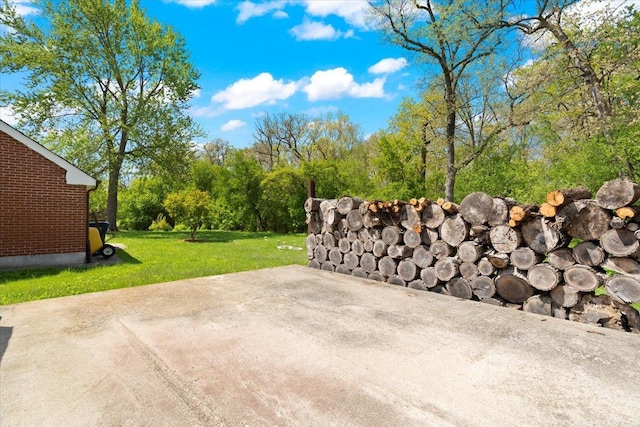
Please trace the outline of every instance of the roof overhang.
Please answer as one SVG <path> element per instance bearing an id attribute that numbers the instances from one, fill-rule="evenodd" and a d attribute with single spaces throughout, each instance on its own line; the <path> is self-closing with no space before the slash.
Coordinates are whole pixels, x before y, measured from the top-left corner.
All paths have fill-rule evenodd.
<path id="1" fill-rule="evenodd" d="M 19 142 L 41 155 L 55 164 L 66 170 L 66 183 L 70 185 L 82 185 L 86 186 L 88 190 L 96 187 L 98 183 L 97 180 L 67 161 L 25 135 L 0 119 L 0 130 Z"/>

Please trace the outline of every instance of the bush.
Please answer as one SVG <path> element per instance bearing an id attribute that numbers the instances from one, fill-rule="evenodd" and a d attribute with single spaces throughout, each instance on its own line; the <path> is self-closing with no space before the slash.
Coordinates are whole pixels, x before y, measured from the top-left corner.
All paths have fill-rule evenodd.
<path id="1" fill-rule="evenodd" d="M 154 220 L 149 228 L 150 231 L 171 231 L 172 229 L 171 225 L 167 222 L 166 217 L 164 214 L 158 214 L 157 218 Z"/>

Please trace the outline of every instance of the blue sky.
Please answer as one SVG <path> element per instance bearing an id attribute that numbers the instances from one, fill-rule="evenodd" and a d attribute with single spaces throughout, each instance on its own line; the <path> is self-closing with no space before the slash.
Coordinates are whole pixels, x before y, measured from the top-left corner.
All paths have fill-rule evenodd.
<path id="1" fill-rule="evenodd" d="M 171 26 L 184 36 L 194 64 L 201 74 L 199 95 L 193 101 L 192 115 L 208 134 L 208 139 L 224 138 L 237 147 L 250 146 L 256 117 L 264 113 L 303 113 L 315 116 L 328 112 L 342 111 L 362 128 L 363 137 L 385 127 L 402 98 L 416 93 L 415 83 L 420 70 L 409 63 L 406 51 L 383 43 L 379 34 L 367 26 L 364 10 L 367 1 L 343 1 L 333 0 L 245 2 L 222 0 L 140 0 L 149 16 Z"/>
<path id="2" fill-rule="evenodd" d="M 265 113 L 303 113 L 311 116 L 340 111 L 347 114 L 353 122 L 360 125 L 364 137 L 387 127 L 389 118 L 394 115 L 401 100 L 419 93 L 416 81 L 425 75 L 425 68 L 417 64 L 407 51 L 383 42 L 379 33 L 368 26 L 366 16 L 367 0 L 278 0 L 256 1 L 206 0 L 139 0 L 148 16 L 174 28 L 186 39 L 192 62 L 202 75 L 198 83 L 202 88 L 192 102 L 191 114 L 208 135 L 200 143 L 217 138 L 228 140 L 235 147 L 250 146 L 256 118 Z M 0 76 L 0 83 L 4 88 L 20 84 L 17 76 Z M 29 0 L 12 0 L 21 13 L 29 13 Z M 0 112 L 3 120 L 11 122 L 6 105 Z M 640 0 L 610 0 L 614 3 L 638 4 Z"/>

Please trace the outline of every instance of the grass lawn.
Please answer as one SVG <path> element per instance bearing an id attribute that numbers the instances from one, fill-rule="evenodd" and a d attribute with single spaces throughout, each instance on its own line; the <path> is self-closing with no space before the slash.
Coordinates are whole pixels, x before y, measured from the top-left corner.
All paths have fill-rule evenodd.
<path id="1" fill-rule="evenodd" d="M 278 245 L 288 245 L 305 249 L 305 234 L 285 235 L 262 233 L 214 231 L 198 231 L 195 242 L 187 242 L 190 233 L 172 232 L 122 232 L 107 237 L 108 243 L 124 244 L 126 249 L 118 249 L 116 254 L 123 262 L 111 265 L 94 265 L 78 267 L 0 272 L 0 305 L 120 288 L 150 284 L 189 278 L 236 272 L 294 264 L 304 265 L 307 261 L 307 250 L 278 249 Z"/>

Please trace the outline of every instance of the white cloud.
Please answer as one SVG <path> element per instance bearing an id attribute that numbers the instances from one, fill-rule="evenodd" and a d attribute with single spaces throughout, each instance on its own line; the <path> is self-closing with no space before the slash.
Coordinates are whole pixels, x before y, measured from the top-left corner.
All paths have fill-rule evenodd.
<path id="1" fill-rule="evenodd" d="M 18 122 L 18 117 L 17 119 L 16 114 L 11 105 L 7 105 L 5 106 L 0 106 L 0 119 L 11 126 L 14 127 L 16 126 Z"/>
<path id="2" fill-rule="evenodd" d="M 327 1 L 305 0 L 306 12 L 310 15 L 324 17 L 331 15 L 336 15 L 342 18 L 351 25 L 361 29 L 367 29 L 366 18 L 366 14 L 370 4 L 365 0 L 337 0 Z"/>
<path id="3" fill-rule="evenodd" d="M 322 71 L 318 71 L 311 77 L 309 82 L 303 89 L 310 101 L 336 99 L 348 96 L 359 98 L 376 98 L 385 97 L 384 90 L 385 77 L 377 78 L 373 82 L 360 84 L 356 83 L 353 77 L 346 69 L 341 67 L 330 70 Z"/>
<path id="4" fill-rule="evenodd" d="M 240 128 L 246 125 L 245 121 L 235 119 L 229 121 L 221 126 L 220 128 L 222 131 L 227 132 L 235 130 Z"/>
<path id="5" fill-rule="evenodd" d="M 213 4 L 217 1 L 215 0 L 164 0 L 165 2 L 176 3 L 185 6 L 189 8 L 202 8 Z"/>
<path id="6" fill-rule="evenodd" d="M 278 0 L 261 3 L 256 3 L 247 0 L 242 2 L 238 7 L 239 13 L 236 19 L 237 24 L 241 24 L 254 17 L 259 17 L 274 11 L 273 17 L 280 18 L 285 17 L 281 14 L 288 16 L 282 9 L 287 5 L 287 1 Z"/>
<path id="7" fill-rule="evenodd" d="M 407 66 L 409 64 L 405 58 L 385 58 L 372 66 L 367 70 L 373 74 L 391 74 L 396 72 Z"/>
<path id="8" fill-rule="evenodd" d="M 303 23 L 290 29 L 290 33 L 299 41 L 318 40 L 335 40 L 342 37 L 346 38 L 354 36 L 352 29 L 344 33 L 335 29 L 332 25 L 321 23 L 323 22 L 316 22 L 305 19 Z"/>
<path id="9" fill-rule="evenodd" d="M 33 6 L 33 0 L 14 0 L 9 2 L 11 6 L 15 7 L 17 13 L 22 16 L 37 14 L 39 13 L 39 9 Z"/>
<path id="10" fill-rule="evenodd" d="M 285 11 L 281 10 L 276 10 L 272 15 L 273 18 L 276 19 L 285 19 L 289 18 L 289 16 Z"/>
<path id="11" fill-rule="evenodd" d="M 294 82 L 285 83 L 282 79 L 278 80 L 274 80 L 271 74 L 265 72 L 251 79 L 241 79 L 229 86 L 224 90 L 217 93 L 211 98 L 213 102 L 223 104 L 223 108 L 228 109 L 241 109 L 248 108 L 264 104 L 273 104 L 280 100 L 286 99 L 292 96 L 298 90 L 298 84 Z"/>

